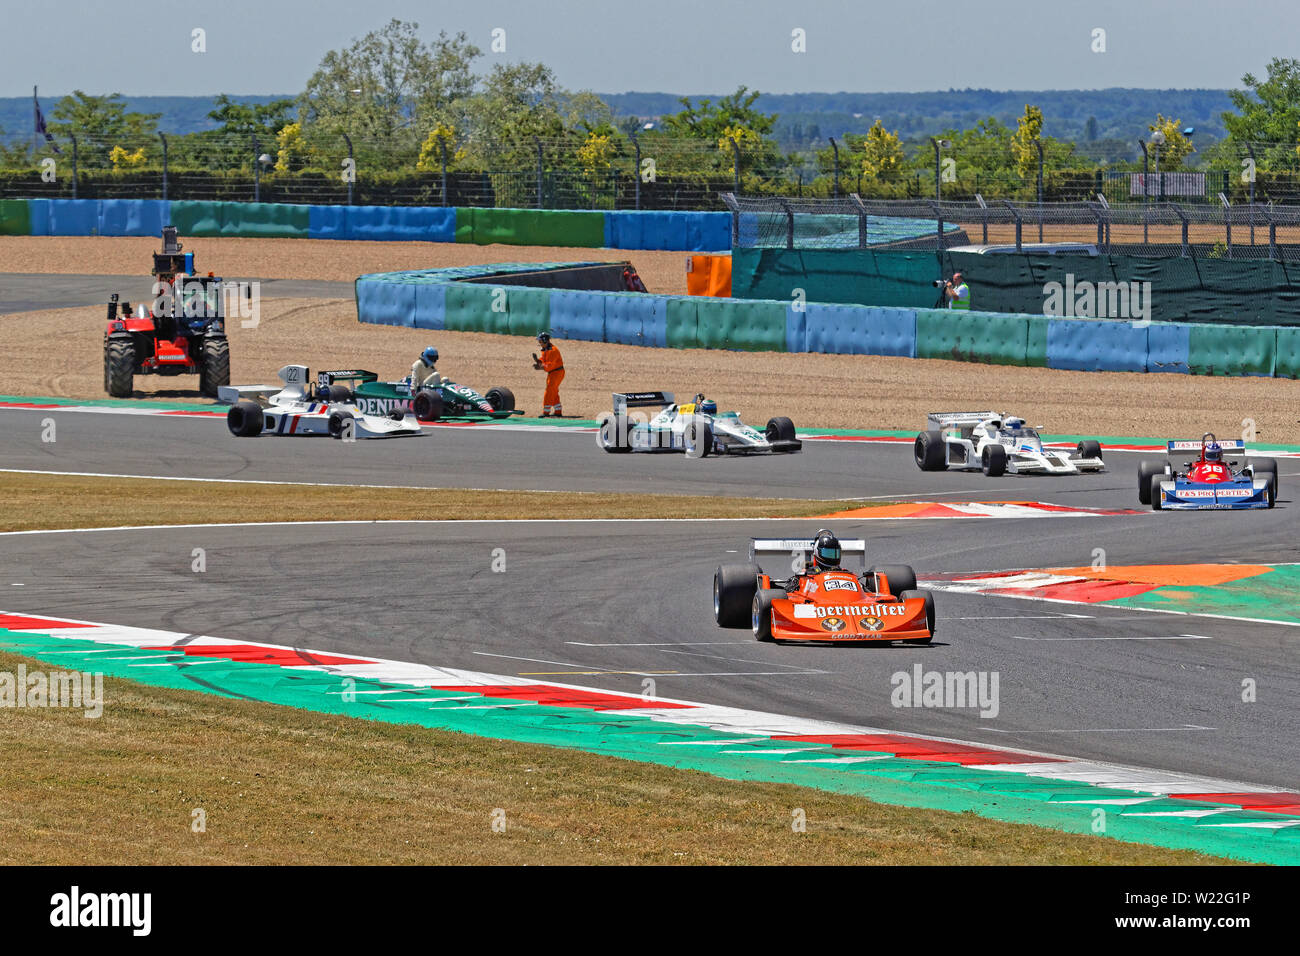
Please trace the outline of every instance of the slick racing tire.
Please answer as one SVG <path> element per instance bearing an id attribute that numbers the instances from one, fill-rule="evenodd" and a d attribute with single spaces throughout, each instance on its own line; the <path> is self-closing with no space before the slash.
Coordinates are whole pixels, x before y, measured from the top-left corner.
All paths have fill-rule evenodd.
<path id="1" fill-rule="evenodd" d="M 343 439 L 349 428 L 355 429 L 355 418 L 350 412 L 343 410 L 336 410 L 329 415 L 328 428 L 330 436 L 335 439 Z M 355 437 L 355 431 L 352 436 Z"/>
<path id="2" fill-rule="evenodd" d="M 917 589 L 916 575 L 912 567 L 901 565 L 874 566 L 869 572 L 872 588 L 879 593 L 881 580 L 876 575 L 883 575 L 888 585 L 888 593 L 898 597 L 903 591 Z"/>
<path id="3" fill-rule="evenodd" d="M 946 461 L 945 444 L 942 432 L 936 430 L 919 433 L 914 444 L 914 458 L 917 465 L 922 471 L 937 471 L 946 470 L 947 466 Z"/>
<path id="4" fill-rule="evenodd" d="M 766 425 L 765 436 L 769 442 L 778 441 L 793 441 L 796 437 L 795 427 L 791 419 L 787 417 L 772 417 Z"/>
<path id="5" fill-rule="evenodd" d="M 484 397 L 495 411 L 509 411 L 515 408 L 515 397 L 510 389 L 503 387 L 491 387 Z"/>
<path id="6" fill-rule="evenodd" d="M 436 390 L 426 389 L 417 393 L 412 404 L 412 409 L 418 420 L 425 421 L 436 421 L 442 417 L 444 410 L 444 404 L 441 396 Z"/>
<path id="7" fill-rule="evenodd" d="M 333 403 L 337 403 L 352 402 L 354 398 L 353 392 L 346 385 L 338 384 L 332 384 L 321 389 L 321 396 L 322 400 Z"/>
<path id="8" fill-rule="evenodd" d="M 1162 510 L 1163 504 L 1163 497 L 1161 489 L 1161 484 L 1166 478 L 1164 472 L 1150 476 L 1148 484 L 1148 502 L 1153 510 Z"/>
<path id="9" fill-rule="evenodd" d="M 715 573 L 713 585 L 713 600 L 715 620 L 719 627 L 738 628 L 746 625 L 757 585 L 758 567 L 752 564 L 719 565 Z"/>
<path id="10" fill-rule="evenodd" d="M 697 419 L 687 424 L 684 436 L 685 450 L 688 457 L 695 458 L 708 457 L 713 451 L 713 433 L 710 423 Z"/>
<path id="11" fill-rule="evenodd" d="M 1077 446 L 1077 457 L 1082 458 L 1102 458 L 1102 449 L 1100 443 L 1095 440 L 1085 440 L 1079 442 Z"/>
<path id="12" fill-rule="evenodd" d="M 1271 478 L 1273 489 L 1273 494 L 1275 498 L 1280 486 L 1278 477 L 1276 460 L 1271 458 L 1262 458 L 1252 462 L 1251 469 L 1253 477 L 1260 477 Z"/>
<path id="13" fill-rule="evenodd" d="M 1166 468 L 1163 462 L 1146 460 L 1139 463 L 1138 477 L 1137 481 L 1138 487 L 1138 499 L 1141 504 L 1150 505 L 1151 501 L 1152 477 L 1159 475 L 1163 479 L 1166 473 Z"/>
<path id="14" fill-rule="evenodd" d="M 930 632 L 930 637 L 907 639 L 901 643 L 912 644 L 928 644 L 932 641 L 935 629 L 935 608 L 933 595 L 930 591 L 910 589 L 902 592 L 898 595 L 903 600 L 919 598 L 925 598 L 926 616 L 927 626 Z"/>
<path id="15" fill-rule="evenodd" d="M 1000 477 L 1005 473 L 1007 458 L 1005 448 L 1001 445 L 986 445 L 981 455 L 981 467 L 984 474 L 989 477 Z"/>
<path id="16" fill-rule="evenodd" d="M 630 439 L 630 428 L 627 418 L 613 415 L 607 413 L 599 419 L 597 435 L 599 445 L 605 452 L 618 454 L 631 452 Z"/>
<path id="17" fill-rule="evenodd" d="M 784 598 L 787 594 L 781 589 L 757 589 L 751 603 L 751 629 L 757 641 L 764 642 L 776 642 L 771 632 L 771 605 L 774 598 Z"/>
<path id="18" fill-rule="evenodd" d="M 227 414 L 227 425 L 231 433 L 237 437 L 255 437 L 263 431 L 264 420 L 262 408 L 255 402 L 248 400 L 240 400 L 230 408 Z"/>

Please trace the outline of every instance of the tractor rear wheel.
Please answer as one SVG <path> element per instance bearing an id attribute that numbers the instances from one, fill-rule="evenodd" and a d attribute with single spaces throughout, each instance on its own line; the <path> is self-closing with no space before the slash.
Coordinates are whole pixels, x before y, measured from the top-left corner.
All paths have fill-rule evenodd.
<path id="1" fill-rule="evenodd" d="M 203 350 L 200 362 L 200 393 L 209 397 L 216 397 L 220 386 L 230 385 L 230 357 L 228 340 L 223 337 L 208 337 L 204 342 Z"/>
<path id="2" fill-rule="evenodd" d="M 130 397 L 133 393 L 133 381 L 135 362 L 134 344 L 128 339 L 109 340 L 105 347 L 105 373 L 106 389 L 109 395 L 121 398 Z"/>

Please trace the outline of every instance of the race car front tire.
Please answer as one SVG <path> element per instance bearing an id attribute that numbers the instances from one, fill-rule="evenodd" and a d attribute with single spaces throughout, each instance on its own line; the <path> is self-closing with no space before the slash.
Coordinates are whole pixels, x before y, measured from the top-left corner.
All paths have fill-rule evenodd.
<path id="1" fill-rule="evenodd" d="M 779 589 L 758 589 L 755 593 L 751 606 L 751 628 L 756 639 L 761 642 L 775 642 L 771 628 L 771 606 L 773 599 L 786 597 L 786 593 Z"/>
<path id="2" fill-rule="evenodd" d="M 240 400 L 230 408 L 227 414 L 227 425 L 231 433 L 237 437 L 254 437 L 261 434 L 264 424 L 263 411 L 257 403 L 249 400 Z"/>
<path id="3" fill-rule="evenodd" d="M 688 424 L 684 436 L 685 450 L 688 457 L 701 458 L 709 456 L 713 451 L 713 434 L 711 426 L 707 421 L 696 420 Z"/>
<path id="4" fill-rule="evenodd" d="M 1271 458 L 1261 458 L 1251 463 L 1252 477 L 1266 477 L 1271 479 L 1274 498 L 1280 487 L 1278 477 L 1276 460 Z"/>
<path id="5" fill-rule="evenodd" d="M 883 575 L 886 580 L 889 593 L 898 597 L 903 591 L 916 589 L 917 585 L 916 575 L 912 567 L 902 565 L 875 566 L 869 571 L 872 581 L 872 587 L 879 592 L 880 579 L 877 575 Z"/>
<path id="6" fill-rule="evenodd" d="M 932 592 L 923 590 L 910 589 L 902 592 L 898 596 L 904 600 L 919 598 L 924 598 L 926 603 L 926 623 L 931 635 L 924 638 L 905 639 L 902 643 L 913 644 L 928 644 L 932 641 L 935 629 L 935 606 Z"/>
<path id="7" fill-rule="evenodd" d="M 1006 471 L 1007 456 L 1005 448 L 999 444 L 986 445 L 981 454 L 981 467 L 984 474 L 989 477 L 1001 477 Z"/>
<path id="8" fill-rule="evenodd" d="M 795 441 L 796 433 L 795 426 L 790 418 L 781 416 L 771 418 L 766 425 L 765 436 L 769 442 L 780 441 Z"/>
<path id="9" fill-rule="evenodd" d="M 1163 504 L 1163 494 L 1161 486 L 1162 482 L 1166 480 L 1166 475 L 1162 472 L 1151 476 L 1148 485 L 1148 502 L 1151 506 L 1152 510 L 1162 510 Z"/>
<path id="10" fill-rule="evenodd" d="M 510 389 L 503 387 L 491 387 L 484 397 L 495 411 L 509 411 L 515 409 L 515 397 Z"/>
<path id="11" fill-rule="evenodd" d="M 1087 459 L 1095 458 L 1102 459 L 1102 449 L 1100 443 L 1095 440 L 1085 440 L 1079 442 L 1076 449 L 1077 453 L 1077 457 Z"/>
<path id="12" fill-rule="evenodd" d="M 713 590 L 715 620 L 719 627 L 731 628 L 744 627 L 757 589 L 758 567 L 752 564 L 730 564 L 719 566 L 715 572 Z"/>
<path id="13" fill-rule="evenodd" d="M 606 453 L 626 453 L 631 451 L 629 424 L 626 417 L 607 413 L 599 419 L 597 435 L 599 445 Z"/>
<path id="14" fill-rule="evenodd" d="M 417 393 L 412 404 L 412 409 L 418 420 L 425 421 L 436 421 L 442 417 L 444 410 L 444 404 L 441 396 L 436 390 L 426 389 Z"/>
<path id="15" fill-rule="evenodd" d="M 918 434 L 914 446 L 914 458 L 917 465 L 922 471 L 940 471 L 947 469 L 945 443 L 942 431 L 932 430 Z"/>
<path id="16" fill-rule="evenodd" d="M 1163 478 L 1166 473 L 1166 465 L 1162 462 L 1146 460 L 1139 463 L 1138 480 L 1138 495 L 1139 503 L 1146 505 L 1151 505 L 1152 477 L 1159 475 Z"/>

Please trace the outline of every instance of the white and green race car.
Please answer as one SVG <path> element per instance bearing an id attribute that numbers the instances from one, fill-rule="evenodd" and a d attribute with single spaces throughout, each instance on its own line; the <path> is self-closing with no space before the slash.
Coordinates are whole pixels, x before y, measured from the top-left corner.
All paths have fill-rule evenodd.
<path id="1" fill-rule="evenodd" d="M 695 458 L 724 454 L 736 455 L 794 453 L 803 448 L 791 420 L 786 417 L 772 417 L 762 431 L 744 424 L 735 411 L 719 412 L 715 403 L 698 393 L 690 403 L 678 404 L 670 392 L 643 392 L 614 393 L 612 397 L 613 411 L 602 416 L 597 434 L 600 447 L 611 454 L 638 451 L 675 451 Z"/>

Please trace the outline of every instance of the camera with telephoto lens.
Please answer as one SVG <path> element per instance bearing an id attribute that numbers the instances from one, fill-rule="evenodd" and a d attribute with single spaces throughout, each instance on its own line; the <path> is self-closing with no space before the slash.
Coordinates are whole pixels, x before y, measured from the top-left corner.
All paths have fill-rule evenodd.
<path id="1" fill-rule="evenodd" d="M 951 280 L 943 279 L 937 279 L 932 281 L 932 285 L 936 288 L 942 288 L 950 284 Z"/>

